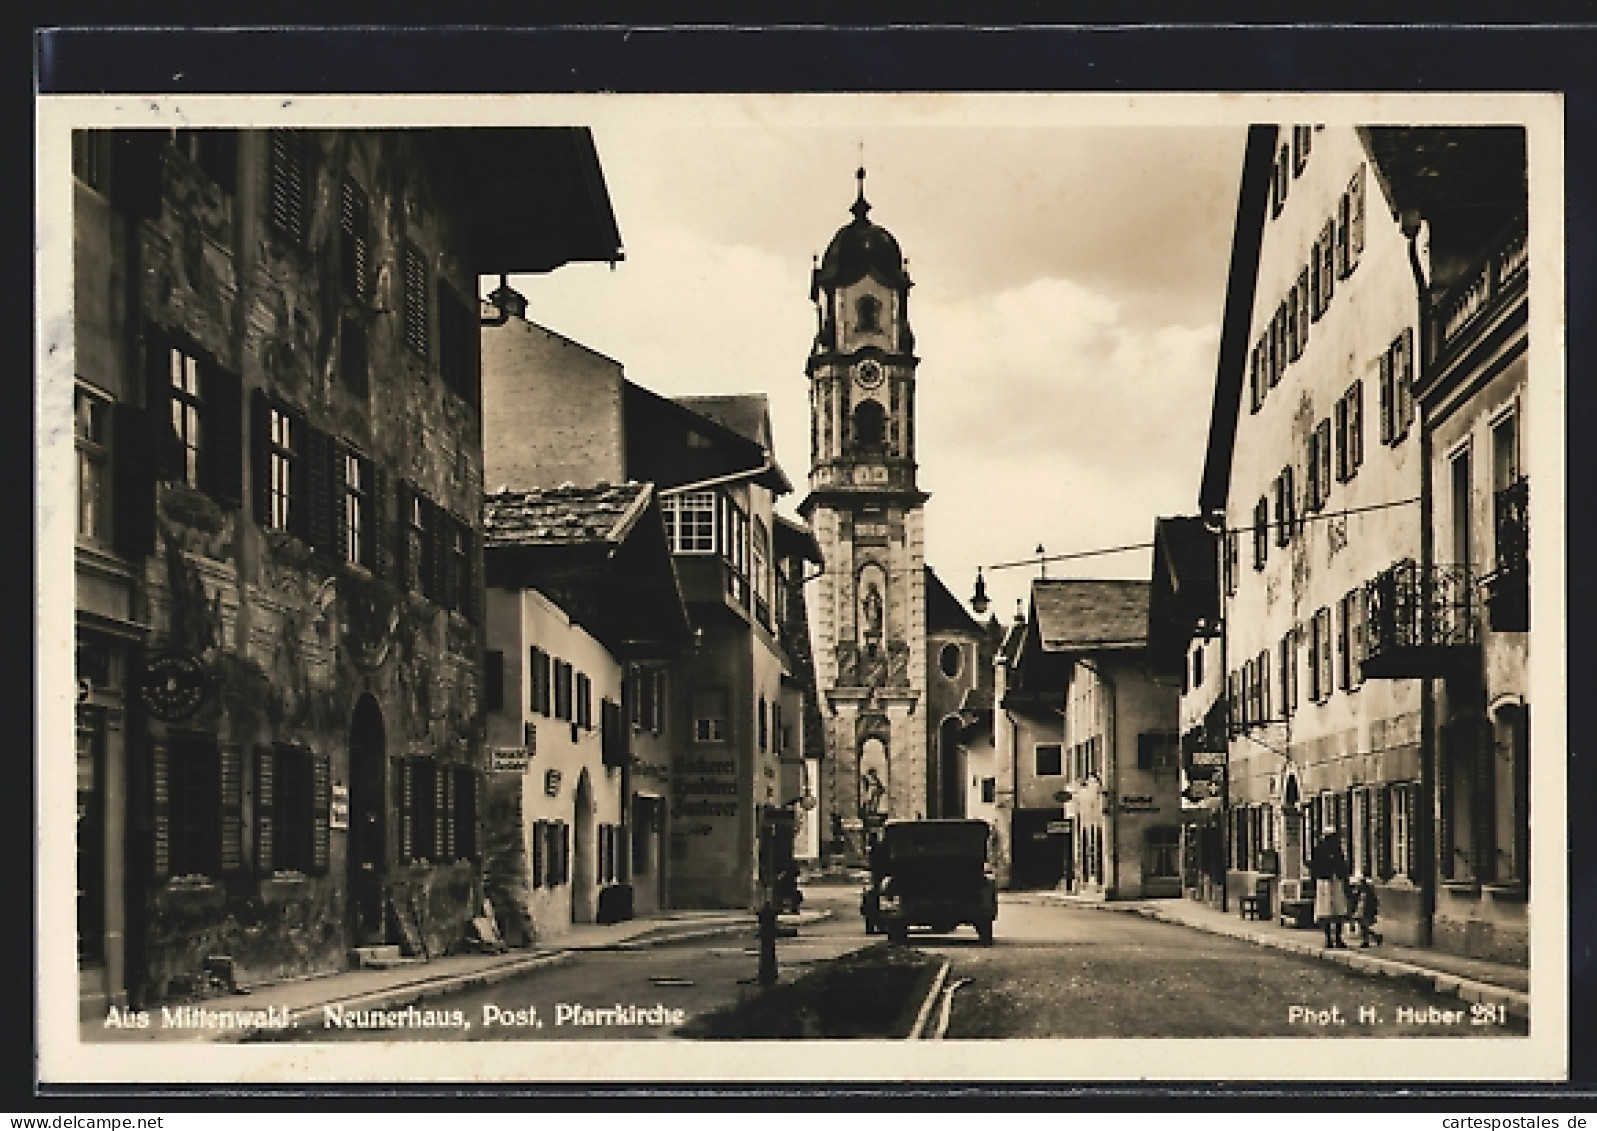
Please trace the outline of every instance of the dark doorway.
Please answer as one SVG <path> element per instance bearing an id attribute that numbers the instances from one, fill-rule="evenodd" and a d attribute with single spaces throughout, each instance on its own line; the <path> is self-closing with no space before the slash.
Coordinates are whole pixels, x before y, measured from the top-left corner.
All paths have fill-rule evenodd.
<path id="1" fill-rule="evenodd" d="M 1011 887 L 1019 889 L 1049 889 L 1057 887 L 1069 870 L 1072 839 L 1061 808 L 1027 808 L 1014 810 L 1013 822 Z"/>
<path id="2" fill-rule="evenodd" d="M 960 742 L 961 724 L 959 718 L 951 716 L 943 721 L 939 729 L 939 755 L 938 778 L 941 794 L 938 815 L 947 818 L 965 818 L 966 812 L 965 761 Z"/>
<path id="3" fill-rule="evenodd" d="M 350 751 L 350 833 L 348 857 L 351 933 L 355 946 L 379 945 L 386 941 L 383 888 L 386 861 L 385 786 L 386 754 L 385 726 L 379 706 L 370 694 L 363 694 L 357 702 L 351 724 Z"/>

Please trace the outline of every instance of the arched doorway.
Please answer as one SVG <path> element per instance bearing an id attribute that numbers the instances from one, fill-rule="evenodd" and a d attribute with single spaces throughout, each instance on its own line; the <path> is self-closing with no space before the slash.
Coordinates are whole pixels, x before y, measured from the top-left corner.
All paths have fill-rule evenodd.
<path id="1" fill-rule="evenodd" d="M 962 727 L 958 716 L 948 716 L 939 727 L 938 750 L 938 782 L 941 795 L 934 815 L 949 818 L 962 818 L 966 816 L 965 760 L 960 738 Z"/>
<path id="2" fill-rule="evenodd" d="M 571 878 L 572 923 L 592 923 L 596 918 L 595 861 L 593 818 L 594 806 L 593 790 L 588 770 L 584 768 L 580 773 L 573 800 L 573 852 Z"/>
<path id="3" fill-rule="evenodd" d="M 386 859 L 385 787 L 386 755 L 385 727 L 380 707 L 369 692 L 358 699 L 352 716 L 350 736 L 350 822 L 347 861 L 351 935 L 355 946 L 377 945 L 386 941 L 383 888 Z"/>

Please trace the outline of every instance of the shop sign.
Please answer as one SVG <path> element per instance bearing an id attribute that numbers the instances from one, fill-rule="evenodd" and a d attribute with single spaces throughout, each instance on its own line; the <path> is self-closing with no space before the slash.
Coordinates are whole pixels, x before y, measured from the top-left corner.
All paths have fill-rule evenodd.
<path id="1" fill-rule="evenodd" d="M 1047 822 L 1045 829 L 1046 833 L 1052 835 L 1056 835 L 1069 834 L 1072 830 L 1072 822 L 1068 819 L 1064 820 L 1055 820 Z"/>
<path id="2" fill-rule="evenodd" d="M 490 772 L 525 773 L 533 753 L 526 747 L 494 748 L 490 750 Z"/>
<path id="3" fill-rule="evenodd" d="M 1159 813 L 1159 808 L 1151 795 L 1121 795 L 1120 803 L 1121 813 Z"/>
<path id="4" fill-rule="evenodd" d="M 146 666 L 139 687 L 140 700 L 151 714 L 162 721 L 173 722 L 186 719 L 197 711 L 206 698 L 208 681 L 198 658 L 188 653 L 164 652 L 151 657 Z"/>
<path id="5" fill-rule="evenodd" d="M 332 785 L 331 790 L 329 816 L 329 828 L 334 829 L 347 829 L 349 825 L 349 787 L 342 785 Z"/>
<path id="6" fill-rule="evenodd" d="M 1227 752 L 1221 751 L 1193 750 L 1190 755 L 1190 762 L 1191 766 L 1214 767 L 1221 767 L 1227 764 Z"/>
<path id="7" fill-rule="evenodd" d="M 559 795 L 562 776 L 560 769 L 551 768 L 545 772 L 544 781 L 544 790 L 546 795 L 551 797 Z"/>
<path id="8" fill-rule="evenodd" d="M 658 781 L 665 781 L 669 779 L 669 767 L 644 760 L 634 753 L 631 764 L 634 777 Z"/>

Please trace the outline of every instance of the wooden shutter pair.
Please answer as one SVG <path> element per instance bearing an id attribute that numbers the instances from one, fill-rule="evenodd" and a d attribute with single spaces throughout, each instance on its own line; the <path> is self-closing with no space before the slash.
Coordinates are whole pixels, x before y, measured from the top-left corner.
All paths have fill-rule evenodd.
<path id="1" fill-rule="evenodd" d="M 186 870 L 213 860 L 220 873 L 232 873 L 243 867 L 242 820 L 243 751 L 237 743 L 216 744 L 215 740 L 201 737 L 178 739 L 175 744 L 183 754 L 174 758 L 172 742 L 158 737 L 150 742 L 152 841 L 152 873 L 159 881 L 171 877 L 179 864 Z M 206 822 L 218 838 L 213 846 L 204 846 L 207 860 L 174 860 L 173 825 L 173 796 L 194 782 L 183 780 L 190 775 L 207 778 L 215 787 L 206 791 L 216 808 L 213 819 Z"/>
<path id="2" fill-rule="evenodd" d="M 281 800 L 277 778 L 279 747 L 259 746 L 256 751 L 255 836 L 255 867 L 258 874 L 269 875 L 276 869 L 278 830 L 277 812 Z M 310 769 L 310 794 L 300 801 L 309 805 L 309 820 L 306 827 L 310 840 L 305 858 L 308 874 L 322 875 L 328 872 L 330 853 L 330 759 L 328 755 L 290 749 L 291 755 L 308 757 Z"/>
<path id="3" fill-rule="evenodd" d="M 197 362 L 198 374 L 200 433 L 198 487 L 224 507 L 236 508 L 242 504 L 244 447 L 243 394 L 241 377 L 191 350 L 185 354 Z M 182 478 L 184 452 L 171 420 L 172 393 L 171 376 L 172 341 L 153 326 L 146 329 L 145 356 L 147 449 L 154 479 L 167 480 Z"/>

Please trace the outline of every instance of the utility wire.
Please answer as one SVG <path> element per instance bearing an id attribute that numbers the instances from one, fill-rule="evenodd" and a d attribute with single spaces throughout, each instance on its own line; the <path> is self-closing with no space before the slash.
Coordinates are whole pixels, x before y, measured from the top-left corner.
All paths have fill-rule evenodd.
<path id="1" fill-rule="evenodd" d="M 986 570 L 994 571 L 1060 561 L 1075 560 L 1152 548 L 1156 543 L 1150 541 L 1111 547 L 1066 553 L 1043 555 L 984 566 Z M 1287 525 L 1296 525 L 1417 504 L 1420 500 L 1418 496 L 1360 507 L 1298 515 L 1288 523 L 1279 522 L 1264 523 L 1264 529 L 1275 530 Z M 1227 528 L 1225 534 L 1250 534 L 1260 527 L 1250 525 L 1245 527 Z"/>

